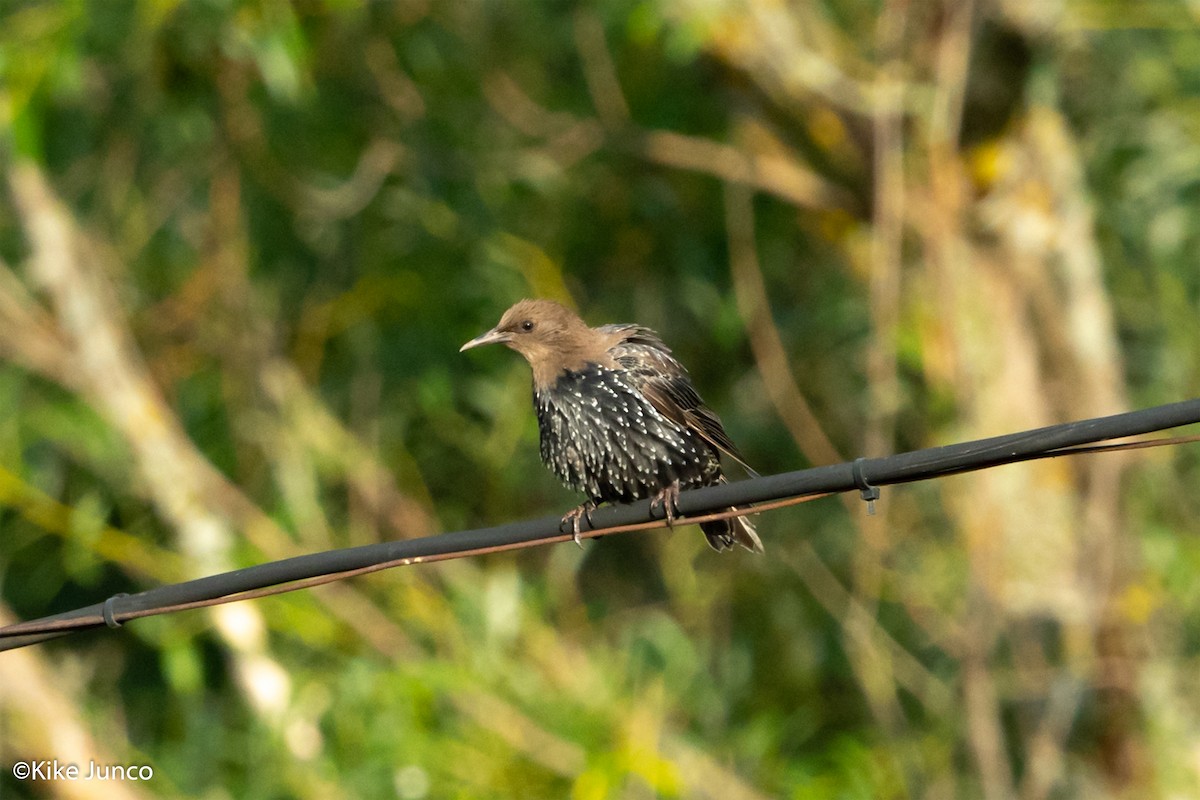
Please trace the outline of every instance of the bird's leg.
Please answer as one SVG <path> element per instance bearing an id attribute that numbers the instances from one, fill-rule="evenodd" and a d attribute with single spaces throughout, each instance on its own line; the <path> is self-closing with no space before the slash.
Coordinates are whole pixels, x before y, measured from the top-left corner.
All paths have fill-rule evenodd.
<path id="1" fill-rule="evenodd" d="M 589 499 L 578 507 L 565 514 L 562 519 L 562 524 L 570 524 L 573 534 L 573 539 L 578 546 L 582 548 L 580 524 L 581 518 L 586 519 L 589 525 L 592 525 L 591 513 L 598 507 L 598 502 L 593 499 Z"/>
<path id="2" fill-rule="evenodd" d="M 679 512 L 678 503 L 680 492 L 680 481 L 675 480 L 656 494 L 651 501 L 651 510 L 662 505 L 668 527 L 673 527 L 676 516 Z"/>

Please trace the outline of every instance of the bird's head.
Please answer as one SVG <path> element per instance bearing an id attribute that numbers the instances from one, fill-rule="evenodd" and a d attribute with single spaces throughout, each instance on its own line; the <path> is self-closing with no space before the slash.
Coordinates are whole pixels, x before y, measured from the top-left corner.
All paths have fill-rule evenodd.
<path id="1" fill-rule="evenodd" d="M 530 364 L 539 383 L 548 382 L 564 369 L 574 369 L 590 361 L 599 363 L 606 359 L 607 342 L 572 311 L 557 302 L 541 299 L 526 299 L 518 302 L 508 309 L 495 327 L 463 345 L 459 352 L 483 345 L 501 343 L 520 353 Z"/>

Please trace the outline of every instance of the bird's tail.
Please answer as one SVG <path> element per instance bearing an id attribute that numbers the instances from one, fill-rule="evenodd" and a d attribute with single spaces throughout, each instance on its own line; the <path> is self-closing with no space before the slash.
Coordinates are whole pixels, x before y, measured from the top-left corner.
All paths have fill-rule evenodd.
<path id="1" fill-rule="evenodd" d="M 760 554 L 765 551 L 753 524 L 744 515 L 725 519 L 700 523 L 701 530 L 705 535 L 710 546 L 719 552 L 739 544 L 748 550 Z"/>

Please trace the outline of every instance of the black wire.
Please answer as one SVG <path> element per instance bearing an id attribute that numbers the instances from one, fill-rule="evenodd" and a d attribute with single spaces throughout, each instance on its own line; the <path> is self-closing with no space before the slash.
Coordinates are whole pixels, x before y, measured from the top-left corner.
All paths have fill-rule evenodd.
<path id="1" fill-rule="evenodd" d="M 678 505 L 680 513 L 687 516 L 781 499 L 911 482 L 1036 458 L 1072 454 L 1068 448 L 1200 422 L 1200 400 L 1191 400 L 1147 409 L 951 445 L 768 476 L 681 492 Z M 119 625 L 124 620 L 163 612 L 174 606 L 199 603 L 268 587 L 395 562 L 416 563 L 422 560 L 540 543 L 563 538 L 562 519 L 554 516 L 491 527 L 304 555 L 123 596 L 64 613 L 0 628 L 0 651 L 22 647 L 82 629 Z M 584 532 L 646 523 L 661 518 L 662 510 L 652 508 L 649 500 L 632 504 L 602 507 L 580 522 Z"/>

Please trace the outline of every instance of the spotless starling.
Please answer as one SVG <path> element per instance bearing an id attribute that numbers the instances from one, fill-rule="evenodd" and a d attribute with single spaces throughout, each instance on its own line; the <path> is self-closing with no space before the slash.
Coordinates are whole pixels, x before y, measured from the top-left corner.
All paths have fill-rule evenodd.
<path id="1" fill-rule="evenodd" d="M 463 345 L 462 350 L 501 342 L 521 354 L 532 368 L 534 402 L 539 423 L 541 459 L 566 486 L 586 494 L 589 500 L 563 518 L 572 525 L 578 542 L 580 520 L 602 502 L 627 503 L 647 498 L 662 506 L 669 522 L 673 522 L 680 490 L 725 483 L 719 457 L 723 453 L 746 467 L 744 459 L 726 433 L 718 416 L 704 405 L 687 372 L 653 330 L 633 324 L 614 324 L 591 328 L 572 311 L 554 301 L 537 299 L 520 301 L 507 310 L 496 327 Z M 700 523 L 710 545 L 719 552 L 738 544 L 760 554 L 764 548 L 752 524 L 743 516 Z"/>

